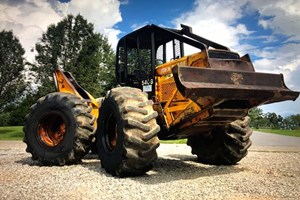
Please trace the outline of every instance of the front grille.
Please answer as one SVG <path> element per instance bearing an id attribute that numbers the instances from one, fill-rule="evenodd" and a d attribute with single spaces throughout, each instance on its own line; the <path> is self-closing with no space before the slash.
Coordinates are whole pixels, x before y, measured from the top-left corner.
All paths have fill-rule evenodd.
<path id="1" fill-rule="evenodd" d="M 170 82 L 172 83 L 166 83 L 161 85 L 162 89 L 162 91 L 161 89 L 162 93 L 161 96 L 162 94 L 160 101 L 163 102 L 168 100 L 173 93 L 173 92 L 176 88 L 176 86 L 175 82 Z"/>

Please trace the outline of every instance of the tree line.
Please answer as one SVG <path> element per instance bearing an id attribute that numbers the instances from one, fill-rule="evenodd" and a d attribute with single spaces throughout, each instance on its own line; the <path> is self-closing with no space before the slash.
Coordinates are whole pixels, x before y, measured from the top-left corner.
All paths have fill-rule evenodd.
<path id="1" fill-rule="evenodd" d="M 292 115 L 285 117 L 280 116 L 282 115 L 277 115 L 277 114 L 273 112 L 274 113 L 267 112 L 269 113 L 263 113 L 263 110 L 259 108 L 251 108 L 249 112 L 249 116 L 251 117 L 251 121 L 250 126 L 257 129 L 261 128 L 276 129 L 288 129 L 286 130 L 300 129 L 300 114 Z"/>
<path id="2" fill-rule="evenodd" d="M 32 51 L 36 53 L 34 62 L 28 62 L 24 57 L 25 51 L 18 39 L 11 30 L 2 30 L 0 33 L 0 126 L 8 126 L 23 125 L 24 117 L 29 111 L 31 105 L 35 103 L 37 99 L 51 92 L 55 92 L 55 87 L 52 74 L 55 69 L 60 68 L 73 74 L 79 84 L 95 97 L 97 98 L 105 95 L 106 91 L 115 86 L 114 67 L 115 54 L 107 40 L 107 37 L 94 31 L 94 25 L 90 23 L 79 14 L 78 16 L 68 15 L 56 24 L 51 24 L 41 36 Z"/>

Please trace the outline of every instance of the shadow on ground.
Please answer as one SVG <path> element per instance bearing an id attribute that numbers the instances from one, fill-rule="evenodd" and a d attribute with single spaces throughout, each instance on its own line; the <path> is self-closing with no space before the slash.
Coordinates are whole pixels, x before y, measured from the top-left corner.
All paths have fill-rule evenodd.
<path id="1" fill-rule="evenodd" d="M 132 177 L 128 177 L 125 179 L 130 179 L 134 181 L 138 181 L 144 184 L 153 184 L 169 182 L 173 181 L 182 180 L 196 179 L 202 177 L 212 176 L 216 176 L 224 174 L 239 173 L 247 170 L 248 169 L 239 165 L 227 166 L 221 166 L 205 165 L 197 162 L 196 157 L 191 155 L 187 156 L 187 155 L 174 154 L 172 155 L 168 155 L 168 157 L 159 157 L 154 164 L 153 169 L 146 174 L 142 176 Z M 84 159 L 81 165 L 86 168 L 109 177 L 115 178 L 105 172 L 105 169 L 101 168 L 101 161 L 93 159 L 96 157 L 90 157 L 90 159 Z"/>
<path id="2" fill-rule="evenodd" d="M 169 182 L 179 180 L 189 180 L 196 179 L 201 177 L 216 176 L 224 174 L 238 173 L 247 170 L 246 168 L 238 165 L 228 166 L 221 166 L 205 165 L 197 162 L 196 157 L 192 156 L 174 154 L 172 155 L 168 155 L 168 157 L 159 157 L 155 163 L 153 169 L 146 174 L 142 176 L 134 177 L 128 177 L 125 179 L 131 179 L 131 180 L 140 182 L 144 184 L 153 184 Z M 87 169 L 98 173 L 107 177 L 116 178 L 105 172 L 105 169 L 103 169 L 97 155 L 88 154 L 90 155 L 85 156 L 81 163 L 77 164 Z M 38 161 L 33 161 L 30 157 L 26 157 L 16 161 L 16 163 L 32 166 L 40 166 L 42 167 Z"/>
<path id="3" fill-rule="evenodd" d="M 191 180 L 196 179 L 202 177 L 207 177 L 216 176 L 224 174 L 239 173 L 248 169 L 242 167 L 238 165 L 228 166 L 223 166 L 205 165 L 197 162 L 196 158 L 192 156 L 181 155 L 173 154 L 175 155 L 170 155 L 166 158 L 160 158 L 155 162 L 154 167 L 148 174 L 144 176 L 145 178 L 134 177 L 131 179 L 141 182 L 145 184 L 154 184 L 167 182 L 179 180 Z"/>

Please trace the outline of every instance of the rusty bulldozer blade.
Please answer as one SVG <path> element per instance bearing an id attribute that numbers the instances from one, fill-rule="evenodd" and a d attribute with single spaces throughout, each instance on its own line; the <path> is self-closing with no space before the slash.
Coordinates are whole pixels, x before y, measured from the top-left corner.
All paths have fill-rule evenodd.
<path id="1" fill-rule="evenodd" d="M 296 100 L 299 95 L 299 92 L 292 91 L 285 86 L 282 74 L 277 74 L 259 73 L 252 71 L 238 71 L 214 69 L 209 68 L 191 67 L 181 67 L 175 66 L 172 70 L 176 84 L 180 92 L 186 97 L 191 99 L 203 108 L 208 105 L 215 105 L 226 102 L 227 100 L 235 103 L 239 103 L 238 107 L 249 108 L 260 105 L 288 100 Z"/>

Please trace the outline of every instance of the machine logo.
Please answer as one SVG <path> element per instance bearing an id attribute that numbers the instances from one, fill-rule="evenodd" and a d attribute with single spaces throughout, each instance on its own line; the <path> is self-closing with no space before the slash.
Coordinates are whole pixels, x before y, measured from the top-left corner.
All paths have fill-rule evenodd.
<path id="1" fill-rule="evenodd" d="M 231 79 L 235 85 L 240 85 L 243 80 L 243 75 L 238 73 L 232 73 L 231 75 Z"/>

